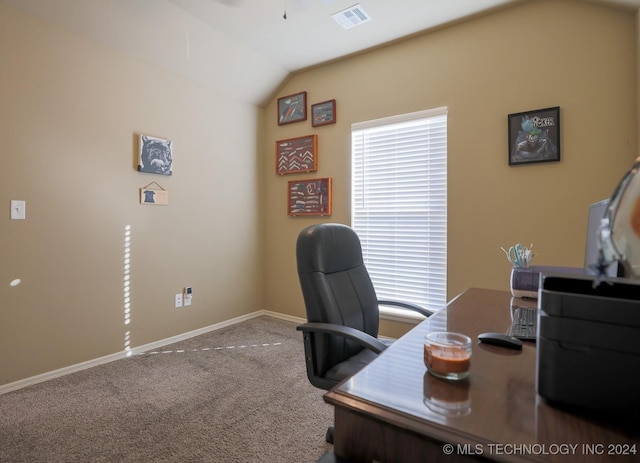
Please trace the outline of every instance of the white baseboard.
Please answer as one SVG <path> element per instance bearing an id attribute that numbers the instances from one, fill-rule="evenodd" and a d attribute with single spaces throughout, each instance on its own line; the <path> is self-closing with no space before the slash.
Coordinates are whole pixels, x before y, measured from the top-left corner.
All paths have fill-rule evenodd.
<path id="1" fill-rule="evenodd" d="M 185 333 L 144 345 L 135 347 L 127 351 L 119 352 L 98 358 L 72 365 L 0 386 L 0 395 L 52 379 L 110 362 L 128 357 L 128 356 L 135 355 L 204 334 L 260 316 L 269 316 L 275 318 L 300 324 L 306 322 L 306 319 L 300 318 L 266 310 L 258 310 L 258 311 Z"/>
<path id="2" fill-rule="evenodd" d="M 270 311 L 266 310 L 261 310 L 254 316 L 264 315 L 298 324 L 302 324 L 308 322 L 305 318 L 298 317 Z"/>

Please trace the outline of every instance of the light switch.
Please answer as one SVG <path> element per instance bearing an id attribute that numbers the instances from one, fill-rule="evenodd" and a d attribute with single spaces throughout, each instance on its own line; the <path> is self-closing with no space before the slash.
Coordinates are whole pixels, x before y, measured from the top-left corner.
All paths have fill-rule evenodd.
<path id="1" fill-rule="evenodd" d="M 11 220 L 24 220 L 26 217 L 26 202 L 21 200 L 11 200 Z"/>

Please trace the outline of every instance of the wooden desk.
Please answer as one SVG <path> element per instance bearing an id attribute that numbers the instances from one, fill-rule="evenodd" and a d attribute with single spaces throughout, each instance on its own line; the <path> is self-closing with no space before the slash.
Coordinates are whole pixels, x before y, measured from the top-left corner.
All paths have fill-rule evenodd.
<path id="1" fill-rule="evenodd" d="M 396 342 L 364 369 L 327 393 L 324 400 L 335 406 L 334 453 L 351 462 L 445 462 L 485 459 L 500 461 L 589 462 L 640 461 L 640 443 L 638 425 L 622 425 L 604 422 L 549 406 L 535 393 L 536 343 L 525 343 L 522 352 L 478 343 L 476 336 L 484 331 L 506 332 L 510 324 L 511 293 L 496 290 L 470 289 L 453 300 L 443 309 L 417 326 Z M 468 380 L 456 383 L 442 381 L 427 373 L 423 361 L 423 340 L 426 332 L 443 329 L 465 333 L 474 340 L 470 373 Z M 517 305 L 523 305 L 522 300 L 516 299 Z"/>

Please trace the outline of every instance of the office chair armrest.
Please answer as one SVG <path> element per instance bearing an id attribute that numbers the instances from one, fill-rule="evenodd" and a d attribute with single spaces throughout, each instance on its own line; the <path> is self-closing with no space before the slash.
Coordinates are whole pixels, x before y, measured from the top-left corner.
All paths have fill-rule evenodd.
<path id="1" fill-rule="evenodd" d="M 411 310 L 421 314 L 426 317 L 428 317 L 434 313 L 434 312 L 424 308 L 415 304 L 408 303 L 404 302 L 389 300 L 378 300 L 378 305 L 386 305 L 399 307 Z"/>
<path id="2" fill-rule="evenodd" d="M 297 331 L 320 333 L 336 335 L 343 337 L 356 342 L 365 347 L 378 354 L 385 350 L 388 346 L 376 338 L 366 333 L 350 327 L 327 323 L 309 322 L 296 327 Z"/>

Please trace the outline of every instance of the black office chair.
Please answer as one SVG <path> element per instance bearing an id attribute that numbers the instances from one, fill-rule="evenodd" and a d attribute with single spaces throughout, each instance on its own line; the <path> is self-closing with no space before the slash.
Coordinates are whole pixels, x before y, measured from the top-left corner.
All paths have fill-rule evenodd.
<path id="1" fill-rule="evenodd" d="M 307 322 L 296 329 L 303 332 L 307 377 L 313 386 L 327 390 L 354 374 L 381 353 L 388 345 L 377 339 L 379 324 L 379 304 L 411 309 L 428 317 L 432 312 L 413 304 L 395 301 L 378 300 L 372 283 L 363 261 L 360 239 L 353 229 L 344 224 L 326 223 L 306 227 L 298 236 L 296 249 L 297 269 L 306 308 Z M 327 441 L 332 443 L 332 428 L 327 433 Z"/>

